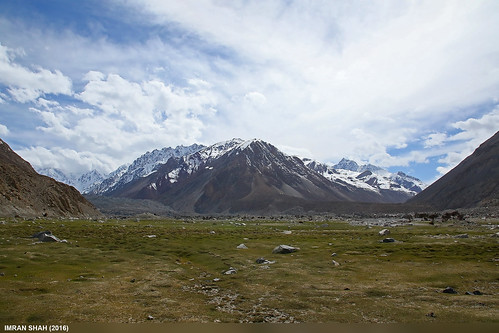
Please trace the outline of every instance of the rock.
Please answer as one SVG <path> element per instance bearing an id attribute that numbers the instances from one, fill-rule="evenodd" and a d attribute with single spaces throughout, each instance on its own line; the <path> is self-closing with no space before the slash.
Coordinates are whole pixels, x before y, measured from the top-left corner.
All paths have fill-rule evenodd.
<path id="1" fill-rule="evenodd" d="M 499 237 L 499 232 L 498 232 L 494 234 L 490 237 L 497 237 L 495 238 Z"/>
<path id="2" fill-rule="evenodd" d="M 129 281 L 132 283 L 133 283 L 137 280 L 134 278 Z"/>
<path id="3" fill-rule="evenodd" d="M 452 294 L 457 294 L 457 291 L 451 287 L 447 287 L 441 292 L 445 293 Z"/>
<path id="4" fill-rule="evenodd" d="M 464 295 L 472 295 L 474 294 L 468 291 L 464 293 L 466 294 Z"/>
<path id="5" fill-rule="evenodd" d="M 484 294 L 480 291 L 478 290 L 474 290 L 476 291 L 473 291 L 473 295 L 482 295 Z"/>
<path id="6" fill-rule="evenodd" d="M 282 233 L 287 235 L 292 234 L 292 231 L 288 230 L 283 231 Z"/>
<path id="7" fill-rule="evenodd" d="M 431 312 L 425 315 L 428 317 L 436 318 L 436 314 L 435 316 L 434 312 Z"/>
<path id="8" fill-rule="evenodd" d="M 377 233 L 381 236 L 386 236 L 390 234 L 390 230 L 386 229 L 384 229 L 378 232 L 380 233 Z"/>
<path id="9" fill-rule="evenodd" d="M 332 253 L 331 255 L 332 257 L 337 256 L 337 253 Z"/>
<path id="10" fill-rule="evenodd" d="M 147 316 L 147 320 L 152 320 L 155 318 L 153 316 L 149 315 Z"/>
<path id="11" fill-rule="evenodd" d="M 248 247 L 244 244 L 243 243 L 239 245 L 238 244 L 237 249 L 248 249 Z"/>
<path id="12" fill-rule="evenodd" d="M 260 259 L 259 257 L 256 261 L 257 264 L 272 264 L 276 262 L 274 261 L 270 261 L 262 257 Z"/>
<path id="13" fill-rule="evenodd" d="M 231 267 L 230 266 L 229 270 L 226 271 L 222 274 L 229 275 L 236 274 L 237 272 L 237 270 L 235 268 Z"/>
<path id="14" fill-rule="evenodd" d="M 43 231 L 32 235 L 32 238 L 37 238 L 42 242 L 61 242 L 61 240 L 52 234 L 51 231 L 47 230 L 48 231 Z"/>
<path id="15" fill-rule="evenodd" d="M 272 253 L 277 254 L 286 254 L 295 252 L 299 250 L 299 248 L 294 247 L 286 245 L 279 245 L 273 249 Z"/>
<path id="16" fill-rule="evenodd" d="M 151 238 L 155 238 L 158 236 L 154 235 L 147 235 L 144 237 Z"/>
<path id="17" fill-rule="evenodd" d="M 383 243 L 390 243 L 395 242 L 395 239 L 391 238 L 386 238 L 381 241 Z"/>
<path id="18" fill-rule="evenodd" d="M 216 234 L 216 232 L 212 230 L 213 231 L 208 232 L 211 234 Z"/>
<path id="19" fill-rule="evenodd" d="M 332 264 L 335 266 L 340 266 L 340 263 L 334 260 L 332 260 Z"/>
<path id="20" fill-rule="evenodd" d="M 468 234 L 462 234 L 454 236 L 454 238 L 469 238 Z"/>
<path id="21" fill-rule="evenodd" d="M 213 282 L 218 282 L 222 279 L 218 278 L 215 278 L 214 277 Z"/>

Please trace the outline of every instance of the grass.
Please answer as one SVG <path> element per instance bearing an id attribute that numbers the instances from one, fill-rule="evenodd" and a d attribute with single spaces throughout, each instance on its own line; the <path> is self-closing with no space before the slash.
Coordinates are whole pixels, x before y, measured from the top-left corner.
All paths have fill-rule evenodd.
<path id="1" fill-rule="evenodd" d="M 7 220 L 0 227 L 0 316 L 1 323 L 108 322 L 145 322 L 150 315 L 154 322 L 329 322 L 352 323 L 380 322 L 389 323 L 460 322 L 498 322 L 499 254 L 498 239 L 490 237 L 494 233 L 483 226 L 411 225 L 390 228 L 395 243 L 380 243 L 379 227 L 352 226 L 342 221 L 312 222 L 250 220 L 246 221 L 216 221 L 166 220 L 156 221 L 108 220 L 104 222 L 48 220 L 21 221 Z M 51 230 L 54 235 L 66 239 L 69 243 L 37 243 L 27 236 L 42 230 Z M 300 251 L 286 255 L 272 254 L 272 249 L 281 243 L 299 247 Z M 262 265 L 254 263 L 258 257 L 274 260 L 274 264 Z M 447 286 L 455 288 L 459 294 L 445 294 L 441 292 Z M 222 274 L 230 267 L 236 268 L 238 273 L 231 275 Z M 465 295 L 466 291 L 480 290 L 484 295 Z M 461 233 L 468 233 L 470 238 L 453 238 Z M 247 244 L 248 249 L 235 249 L 241 243 Z M 332 259 L 339 262 L 341 266 L 333 266 Z"/>

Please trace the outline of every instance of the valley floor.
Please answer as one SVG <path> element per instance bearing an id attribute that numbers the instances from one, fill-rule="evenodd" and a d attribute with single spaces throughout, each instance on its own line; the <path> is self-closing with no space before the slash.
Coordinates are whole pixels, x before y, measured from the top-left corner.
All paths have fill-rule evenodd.
<path id="1" fill-rule="evenodd" d="M 250 322 L 419 323 L 432 322 L 459 323 L 499 321 L 499 256 L 498 219 L 479 219 L 475 221 L 437 222 L 433 225 L 421 220 L 409 224 L 378 220 L 364 222 L 291 220 L 285 221 L 228 219 L 224 220 L 38 220 L 3 219 L 0 227 L 0 323 L 44 324 L 49 323 L 211 322 Z M 51 230 L 53 234 L 67 242 L 41 243 L 29 236 L 44 230 Z M 300 251 L 290 254 L 273 254 L 272 249 L 281 244 L 299 247 Z M 389 236 L 377 235 L 387 225 L 391 232 Z M 391 243 L 380 242 L 387 236 L 396 240 Z M 262 257 L 271 262 L 259 264 L 255 260 Z M 452 287 L 456 294 L 442 292 L 447 287 Z M 225 274 L 232 267 L 236 273 Z M 248 249 L 236 248 L 243 243 Z"/>

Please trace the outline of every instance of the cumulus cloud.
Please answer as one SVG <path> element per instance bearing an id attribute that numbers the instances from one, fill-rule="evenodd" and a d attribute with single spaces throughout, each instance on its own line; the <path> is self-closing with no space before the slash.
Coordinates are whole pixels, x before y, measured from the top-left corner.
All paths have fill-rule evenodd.
<path id="1" fill-rule="evenodd" d="M 476 147 L 489 131 L 485 125 L 497 126 L 493 117 L 481 120 L 488 111 L 477 110 L 476 106 L 497 103 L 499 54 L 496 32 L 499 28 L 499 3 L 495 1 L 340 2 L 322 1 L 204 1 L 114 0 L 113 8 L 139 37 L 109 30 L 98 36 L 80 34 L 66 26 L 61 29 L 18 24 L 4 19 L 0 24 L 9 47 L 0 46 L 0 68 L 26 76 L 29 82 L 68 80 L 74 82 L 76 92 L 70 102 L 45 96 L 54 92 L 16 81 L 16 75 L 0 76 L 0 82 L 6 86 L 2 101 L 34 101 L 33 111 L 42 124 L 37 127 L 52 146 L 97 153 L 108 152 L 115 164 L 124 160 L 122 151 L 128 151 L 127 160 L 153 148 L 194 142 L 211 143 L 233 137 L 265 139 L 280 147 L 299 147 L 319 160 L 337 161 L 344 156 L 388 167 L 428 162 L 430 158 L 445 155 L 440 162 L 452 166 L 454 159 L 447 152 L 470 151 L 464 145 Z M 72 85 L 61 84 L 61 94 L 71 94 Z"/>
<path id="2" fill-rule="evenodd" d="M 428 148 L 436 146 L 442 146 L 445 142 L 447 139 L 447 134 L 443 133 L 432 133 L 427 136 L 424 143 L 424 148 Z"/>
<path id="3" fill-rule="evenodd" d="M 104 153 L 97 153 L 89 151 L 79 151 L 72 149 L 57 147 L 51 147 L 50 149 L 38 146 L 28 148 L 17 151 L 22 157 L 38 168 L 56 168 L 68 173 L 79 174 L 95 169 L 99 170 L 106 173 L 110 172 L 115 169 L 111 167 L 115 163 L 112 157 Z"/>
<path id="4" fill-rule="evenodd" d="M 52 71 L 39 67 L 32 69 L 24 67 L 14 62 L 15 56 L 13 50 L 0 44 L 0 82 L 8 87 L 7 91 L 16 101 L 24 103 L 36 100 L 40 96 L 47 94 L 61 94 L 72 95 L 72 81 L 58 70 Z"/>
<path id="5" fill-rule="evenodd" d="M 2 136 L 3 137 L 8 135 L 9 134 L 9 130 L 8 129 L 5 125 L 1 124 L 0 125 L 0 136 Z"/>
<path id="6" fill-rule="evenodd" d="M 23 151 L 37 167 L 44 167 L 49 154 L 63 154 L 57 163 L 63 165 L 63 161 L 67 162 L 65 168 L 80 169 L 91 166 L 91 158 L 97 158 L 94 166 L 108 173 L 108 169 L 130 161 L 151 148 L 159 148 L 170 145 L 183 144 L 191 144 L 199 140 L 204 126 L 202 119 L 209 118 L 215 114 L 216 97 L 205 88 L 210 84 L 197 80 L 190 81 L 191 85 L 182 88 L 165 84 L 157 80 L 144 81 L 140 83 L 129 81 L 116 74 L 105 75 L 99 72 L 89 72 L 85 77 L 87 83 L 79 94 L 74 96 L 86 104 L 81 107 L 64 104 L 40 98 L 36 100 L 37 107 L 30 108 L 44 124 L 37 128 L 44 132 L 45 136 L 62 139 L 69 147 L 56 146 L 48 150 L 41 147 Z M 76 159 L 74 163 L 68 162 L 72 158 Z M 107 158 L 103 159 L 104 154 Z"/>

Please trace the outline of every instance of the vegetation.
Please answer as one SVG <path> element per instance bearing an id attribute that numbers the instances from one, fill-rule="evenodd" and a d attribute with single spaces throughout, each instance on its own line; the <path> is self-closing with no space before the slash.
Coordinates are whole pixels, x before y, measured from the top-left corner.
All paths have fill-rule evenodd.
<path id="1" fill-rule="evenodd" d="M 11 218 L 0 225 L 0 323 L 109 322 L 308 322 L 498 322 L 499 314 L 499 255 L 498 238 L 491 237 L 496 231 L 480 223 L 438 223 L 434 225 L 421 221 L 389 228 L 395 243 L 381 243 L 378 233 L 384 227 L 353 226 L 343 221 L 325 221 L 291 220 L 284 222 L 265 220 L 110 220 L 100 221 L 78 220 L 45 220 L 17 221 Z M 29 236 L 42 230 L 48 230 L 68 243 L 41 243 Z M 300 251 L 290 254 L 272 254 L 272 249 L 280 243 L 298 247 Z M 262 257 L 275 263 L 256 264 L 256 259 Z M 458 294 L 442 293 L 445 287 L 453 287 Z M 228 275 L 224 274 L 232 266 L 238 273 Z M 476 290 L 484 295 L 465 295 Z M 243 242 L 249 249 L 236 249 Z M 467 232 L 468 238 L 453 237 Z M 333 259 L 341 265 L 334 266 Z"/>

